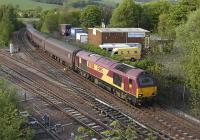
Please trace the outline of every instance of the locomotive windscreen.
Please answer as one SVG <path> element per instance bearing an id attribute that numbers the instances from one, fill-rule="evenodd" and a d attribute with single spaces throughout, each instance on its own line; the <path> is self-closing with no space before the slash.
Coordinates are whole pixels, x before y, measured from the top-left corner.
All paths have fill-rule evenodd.
<path id="1" fill-rule="evenodd" d="M 146 86 L 151 86 L 155 85 L 154 79 L 149 75 L 147 74 L 143 74 L 145 75 L 140 75 L 139 80 L 139 84 L 141 87 Z"/>

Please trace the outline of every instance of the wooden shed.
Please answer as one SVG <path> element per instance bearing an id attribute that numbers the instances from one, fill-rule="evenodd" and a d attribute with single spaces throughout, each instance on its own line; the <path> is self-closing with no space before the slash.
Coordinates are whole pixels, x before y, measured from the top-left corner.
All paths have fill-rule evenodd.
<path id="1" fill-rule="evenodd" d="M 150 32 L 144 29 L 140 28 L 89 28 L 88 31 L 88 43 L 97 46 L 107 43 L 140 43 L 146 48 L 150 47 L 149 46 L 149 42 Z"/>

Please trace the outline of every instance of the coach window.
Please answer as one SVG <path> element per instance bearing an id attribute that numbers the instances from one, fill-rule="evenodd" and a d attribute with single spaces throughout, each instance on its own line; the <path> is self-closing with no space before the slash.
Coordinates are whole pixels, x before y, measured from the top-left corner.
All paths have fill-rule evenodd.
<path id="1" fill-rule="evenodd" d="M 132 78 L 131 80 L 130 78 L 128 84 L 129 82 L 129 89 L 131 89 L 133 84 Z"/>
<path id="2" fill-rule="evenodd" d="M 119 75 L 115 73 L 113 73 L 113 83 L 118 86 L 121 87 L 122 81 L 122 77 Z"/>

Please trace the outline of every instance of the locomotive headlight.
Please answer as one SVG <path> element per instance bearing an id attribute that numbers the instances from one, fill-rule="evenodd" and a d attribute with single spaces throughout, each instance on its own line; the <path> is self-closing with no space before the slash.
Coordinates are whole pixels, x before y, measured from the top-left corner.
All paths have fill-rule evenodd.
<path id="1" fill-rule="evenodd" d="M 139 97 L 142 97 L 143 95 L 144 94 L 139 94 Z"/>

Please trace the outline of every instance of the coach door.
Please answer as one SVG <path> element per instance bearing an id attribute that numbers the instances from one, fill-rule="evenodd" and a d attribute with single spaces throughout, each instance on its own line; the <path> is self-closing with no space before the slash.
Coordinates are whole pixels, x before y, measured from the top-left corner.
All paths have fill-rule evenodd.
<path id="1" fill-rule="evenodd" d="M 81 68 L 85 71 L 87 71 L 87 61 L 83 59 L 81 59 Z"/>
<path id="2" fill-rule="evenodd" d="M 75 66 L 79 67 L 79 57 L 77 55 L 75 61 Z"/>

